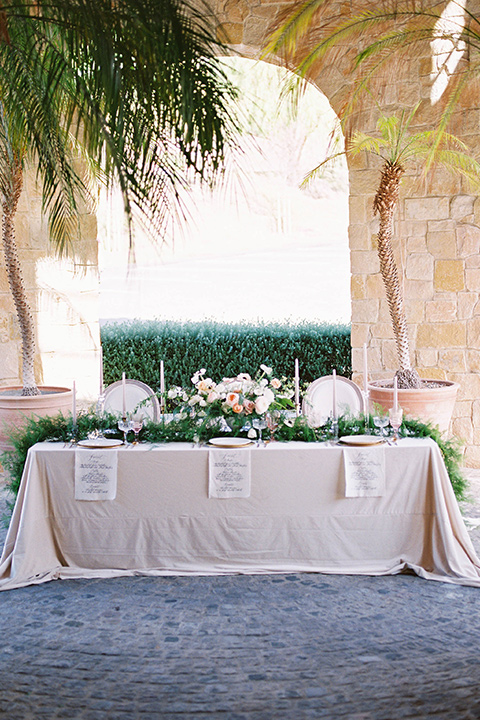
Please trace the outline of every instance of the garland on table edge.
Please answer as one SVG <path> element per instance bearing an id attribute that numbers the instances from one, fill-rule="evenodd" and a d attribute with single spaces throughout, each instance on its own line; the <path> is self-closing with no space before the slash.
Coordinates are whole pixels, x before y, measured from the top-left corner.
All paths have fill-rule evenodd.
<path id="1" fill-rule="evenodd" d="M 16 499 L 29 448 L 40 442 L 70 442 L 73 435 L 72 416 L 66 417 L 60 414 L 53 417 L 29 419 L 21 430 L 14 430 L 8 435 L 13 449 L 2 453 L 0 460 L 6 471 L 6 487 Z M 193 424 L 191 418 L 174 418 L 170 421 L 157 423 L 146 422 L 139 436 L 141 441 L 149 443 L 178 442 L 206 442 L 214 436 L 239 436 L 246 433 L 236 427 L 230 432 L 222 432 L 217 426 L 212 433 L 212 427 L 207 423 Z M 467 487 L 467 481 L 462 472 L 461 465 L 462 455 L 460 442 L 456 439 L 445 439 L 437 428 L 413 419 L 404 419 L 399 434 L 403 437 L 430 437 L 439 445 L 457 501 L 464 500 Z M 300 416 L 280 423 L 274 434 L 275 440 L 283 442 L 295 441 L 312 442 L 319 442 L 331 439 L 332 431 L 330 421 L 318 428 L 311 428 L 304 417 Z M 110 431 L 109 437 L 123 437 L 117 429 L 118 418 L 110 413 L 100 417 L 93 412 L 82 412 L 77 416 L 76 431 L 76 439 L 81 440 L 100 430 Z M 355 418 L 341 416 L 338 420 L 338 428 L 339 436 L 350 435 L 361 435 L 374 430 L 373 416 L 369 415 L 367 419 L 363 416 Z M 7 502 L 9 513 L 13 510 L 14 502 Z M 7 523 L 10 516 L 5 516 Z"/>

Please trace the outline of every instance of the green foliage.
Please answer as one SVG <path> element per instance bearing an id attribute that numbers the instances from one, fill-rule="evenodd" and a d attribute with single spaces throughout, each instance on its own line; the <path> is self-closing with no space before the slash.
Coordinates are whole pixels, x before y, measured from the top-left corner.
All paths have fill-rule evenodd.
<path id="1" fill-rule="evenodd" d="M 124 372 L 131 379 L 142 380 L 157 391 L 159 386 L 159 365 L 162 358 L 165 362 L 165 379 L 167 388 L 174 385 L 190 387 L 192 374 L 201 368 L 205 368 L 209 376 L 217 380 L 244 372 L 254 375 L 262 363 L 270 366 L 277 377 L 293 378 L 295 357 L 299 359 L 301 384 L 309 383 L 319 377 L 330 374 L 335 367 L 338 374 L 347 377 L 351 376 L 350 326 L 306 323 L 296 324 L 225 324 L 213 322 L 185 323 L 150 321 L 144 322 L 136 321 L 105 325 L 101 332 L 104 366 L 104 378 L 107 385 L 119 380 Z"/>
<path id="2" fill-rule="evenodd" d="M 2 453 L 0 459 L 7 473 L 7 487 L 15 498 L 17 495 L 28 452 L 31 447 L 37 443 L 45 441 L 70 443 L 73 435 L 72 418 L 60 414 L 54 417 L 30 419 L 22 430 L 14 430 L 9 437 L 14 450 Z M 223 432 L 220 426 L 213 427 L 207 423 L 196 424 L 191 417 L 174 417 L 171 422 L 146 422 L 139 436 L 141 441 L 151 443 L 174 442 L 206 442 L 213 436 L 245 436 L 244 420 L 229 433 Z M 467 481 L 462 472 L 460 447 L 457 440 L 444 439 L 438 429 L 416 420 L 405 419 L 400 429 L 400 437 L 430 437 L 438 444 L 457 500 L 464 500 L 467 487 Z M 294 441 L 313 442 L 320 442 L 332 439 L 332 430 L 330 421 L 319 428 L 310 428 L 304 416 L 298 418 L 286 419 L 280 423 L 275 433 L 276 440 L 284 442 Z M 117 428 L 117 417 L 105 413 L 101 418 L 92 412 L 82 412 L 77 416 L 76 439 L 80 440 L 101 429 L 108 432 L 110 437 L 122 437 Z M 351 435 L 361 435 L 374 429 L 373 416 L 369 415 L 367 419 L 362 416 L 354 418 L 341 416 L 338 421 L 338 436 Z M 9 510 L 13 510 L 13 503 L 9 503 Z"/>

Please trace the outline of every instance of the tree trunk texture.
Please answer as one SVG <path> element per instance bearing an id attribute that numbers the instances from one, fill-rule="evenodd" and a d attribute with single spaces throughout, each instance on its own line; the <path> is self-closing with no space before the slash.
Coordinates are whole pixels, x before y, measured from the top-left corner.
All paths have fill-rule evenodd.
<path id="1" fill-rule="evenodd" d="M 383 168 L 380 184 L 374 200 L 374 213 L 379 214 L 378 251 L 380 262 L 380 268 L 385 289 L 396 344 L 399 368 L 396 374 L 398 379 L 398 386 L 402 388 L 420 387 L 421 382 L 417 372 L 412 368 L 410 356 L 409 342 L 402 290 L 400 282 L 392 244 L 393 232 L 393 219 L 398 200 L 400 182 L 405 170 L 401 165 L 386 163 Z"/>
<path id="2" fill-rule="evenodd" d="M 40 394 L 34 378 L 35 332 L 33 317 L 27 300 L 15 238 L 14 220 L 23 184 L 23 172 L 20 162 L 13 160 L 12 175 L 12 180 L 8 194 L 2 198 L 2 236 L 8 280 L 15 306 L 20 329 L 22 344 L 22 366 L 23 386 L 22 395 L 27 396 Z"/>

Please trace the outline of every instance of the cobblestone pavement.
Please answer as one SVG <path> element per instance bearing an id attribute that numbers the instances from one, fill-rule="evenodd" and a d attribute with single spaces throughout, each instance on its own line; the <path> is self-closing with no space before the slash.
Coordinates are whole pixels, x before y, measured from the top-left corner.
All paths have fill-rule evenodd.
<path id="1" fill-rule="evenodd" d="M 407 575 L 388 577 L 337 576 L 299 573 L 294 575 L 144 578 L 56 581 L 0 594 L 0 717 L 10 720 L 34 720 L 64 718 L 83 720 L 197 720 L 299 720 L 306 719 L 389 720 L 433 718 L 451 720 L 480 719 L 480 590 L 430 581 Z M 465 510 L 478 553 L 480 546 L 480 481 L 477 474 L 473 479 L 474 500 Z"/>

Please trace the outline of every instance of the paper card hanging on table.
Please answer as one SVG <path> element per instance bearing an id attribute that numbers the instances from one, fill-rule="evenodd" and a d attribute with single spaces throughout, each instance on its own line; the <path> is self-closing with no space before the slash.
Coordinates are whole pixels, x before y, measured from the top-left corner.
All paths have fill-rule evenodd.
<path id="1" fill-rule="evenodd" d="M 383 447 L 378 448 L 343 448 L 345 476 L 345 497 L 379 497 L 385 495 L 385 451 Z"/>
<path id="2" fill-rule="evenodd" d="M 220 498 L 246 498 L 250 496 L 251 482 L 251 454 L 249 449 L 226 449 L 224 450 L 216 449 L 214 450 L 209 450 L 209 497 Z"/>
<path id="3" fill-rule="evenodd" d="M 115 499 L 117 488 L 117 463 L 118 457 L 116 451 L 84 450 L 75 450 L 75 499 L 92 501 L 111 500 Z"/>

